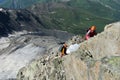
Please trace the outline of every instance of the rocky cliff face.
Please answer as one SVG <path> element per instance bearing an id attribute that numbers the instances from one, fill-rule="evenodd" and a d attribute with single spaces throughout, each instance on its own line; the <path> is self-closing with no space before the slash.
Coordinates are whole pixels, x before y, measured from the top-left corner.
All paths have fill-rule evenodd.
<path id="1" fill-rule="evenodd" d="M 56 49 L 54 50 L 53 51 L 54 54 L 50 54 L 49 56 L 45 56 L 42 58 L 35 60 L 27 66 L 21 69 L 18 74 L 17 77 L 18 80 L 120 80 L 120 55 L 119 57 L 120 53 L 120 22 L 116 22 L 118 23 L 113 23 L 106 26 L 103 32 L 92 38 L 88 40 L 81 43 L 79 48 L 77 51 L 65 56 L 62 58 L 61 58 L 55 53 L 58 53 Z M 68 42 L 69 46 L 72 42 L 72 40 L 76 40 L 77 39 L 73 39 Z"/>
<path id="2" fill-rule="evenodd" d="M 30 12 L 29 11 L 24 9 L 25 10 L 11 10 L 0 8 L 0 36 L 7 36 L 8 34 L 13 32 L 14 31 L 20 31 L 24 30 L 31 31 L 38 31 L 42 29 L 40 28 L 44 28 L 44 26 L 38 17 L 34 15 Z"/>

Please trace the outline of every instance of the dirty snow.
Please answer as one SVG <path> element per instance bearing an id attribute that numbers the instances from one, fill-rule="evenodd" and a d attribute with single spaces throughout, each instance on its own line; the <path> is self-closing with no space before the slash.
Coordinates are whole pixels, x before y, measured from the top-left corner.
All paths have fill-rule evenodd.
<path id="1" fill-rule="evenodd" d="M 22 32 L 18 32 L 20 33 L 15 32 L 14 34 L 9 34 L 9 37 L 1 37 L 0 40 L 0 65 L 1 63 L 0 68 L 0 80 L 13 79 L 15 79 L 17 74 L 19 70 L 20 69 L 29 63 L 34 59 L 35 59 L 42 54 L 44 54 L 45 50 L 45 48 L 34 45 L 36 44 L 31 43 L 24 45 L 26 46 L 21 47 L 14 51 L 10 53 L 7 51 L 5 50 L 11 46 L 9 45 L 13 42 L 11 42 L 11 38 L 16 37 L 20 37 L 20 35 L 28 33 L 25 31 Z M 15 46 L 13 47 L 12 45 L 11 49 L 18 46 Z M 18 45 L 19 47 L 19 44 Z"/>
<path id="2" fill-rule="evenodd" d="M 34 33 L 38 33 L 39 34 L 38 32 L 28 32 L 24 30 L 25 31 L 17 32 L 13 32 L 13 34 L 9 34 L 8 37 L 4 37 L 0 38 L 0 65 L 1 63 L 0 68 L 0 80 L 9 80 L 16 79 L 17 74 L 19 70 L 30 63 L 35 59 L 39 58 L 44 55 L 49 53 L 49 50 L 53 50 L 53 46 L 54 47 L 59 45 L 57 43 L 61 41 L 58 38 L 61 38 L 61 36 L 56 36 L 58 37 L 57 39 L 55 35 L 54 37 L 53 34 L 49 36 L 37 35 L 33 35 Z M 58 31 L 56 31 L 57 35 L 61 34 L 61 32 Z M 66 35 L 65 39 L 70 38 L 67 36 L 72 36 L 70 35 Z M 46 33 L 46 35 L 50 34 L 48 33 Z M 67 34 L 64 32 L 62 32 L 62 33 Z M 64 41 L 63 37 L 62 38 Z"/>
<path id="3" fill-rule="evenodd" d="M 9 39 L 5 37 L 1 37 L 0 40 L 0 50 L 1 50 L 8 47 L 10 44 L 10 40 Z"/>
<path id="4" fill-rule="evenodd" d="M 3 79 L 16 78 L 16 73 L 17 75 L 18 70 L 27 64 L 38 55 L 44 52 L 44 48 L 40 47 L 36 47 L 34 44 L 30 44 L 26 46 L 21 49 L 19 49 L 11 54 L 7 55 L 4 55 L 4 54 L 0 56 L 0 65 L 1 63 L 0 68 L 0 80 Z"/>

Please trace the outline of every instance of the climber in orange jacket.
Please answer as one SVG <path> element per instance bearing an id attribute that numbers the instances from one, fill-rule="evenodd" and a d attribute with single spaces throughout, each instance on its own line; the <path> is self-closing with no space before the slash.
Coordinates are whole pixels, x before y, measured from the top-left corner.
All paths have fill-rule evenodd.
<path id="1" fill-rule="evenodd" d="M 64 43 L 62 48 L 61 51 L 61 55 L 59 56 L 64 57 L 62 56 L 67 55 L 66 50 L 67 52 L 67 45 L 68 44 Z"/>
<path id="2" fill-rule="evenodd" d="M 95 34 L 96 36 L 96 26 L 91 26 L 87 31 L 86 35 L 85 36 L 85 40 L 88 40 L 89 38 L 94 36 Z"/>

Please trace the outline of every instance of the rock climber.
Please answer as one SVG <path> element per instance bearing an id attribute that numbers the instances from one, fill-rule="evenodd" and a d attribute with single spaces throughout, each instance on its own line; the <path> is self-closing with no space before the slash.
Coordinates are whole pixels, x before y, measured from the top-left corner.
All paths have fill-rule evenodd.
<path id="1" fill-rule="evenodd" d="M 61 49 L 61 55 L 59 56 L 64 57 L 62 56 L 67 55 L 66 50 L 67 52 L 67 45 L 68 44 L 64 43 Z"/>
<path id="2" fill-rule="evenodd" d="M 89 38 L 94 36 L 95 34 L 96 36 L 96 26 L 91 26 L 87 31 L 86 35 L 85 36 L 85 40 L 88 40 Z"/>

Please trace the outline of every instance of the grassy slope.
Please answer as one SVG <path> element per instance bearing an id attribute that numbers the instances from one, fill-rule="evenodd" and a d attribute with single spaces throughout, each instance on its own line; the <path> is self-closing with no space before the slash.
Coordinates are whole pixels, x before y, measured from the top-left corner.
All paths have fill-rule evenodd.
<path id="1" fill-rule="evenodd" d="M 63 8 L 58 8 L 53 11 L 56 13 L 51 14 L 47 14 L 49 15 L 49 19 L 46 18 L 46 20 L 43 14 L 43 18 L 44 18 L 43 22 L 47 23 L 46 26 L 50 27 L 48 28 L 53 28 L 54 30 L 54 28 L 63 30 L 77 34 L 85 34 L 87 28 L 93 25 L 96 25 L 97 27 L 97 32 L 101 32 L 106 24 L 110 23 L 111 21 L 112 23 L 112 20 L 106 19 L 99 17 L 98 17 L 87 12 L 81 9 L 82 10 L 77 9 Z"/>
<path id="2" fill-rule="evenodd" d="M 106 24 L 116 21 L 117 21 L 116 17 L 114 16 L 120 15 L 117 12 L 117 15 L 115 11 L 108 8 L 96 2 L 91 2 L 87 0 L 71 0 L 70 2 L 66 3 L 66 5 L 72 8 L 58 8 L 55 10 L 53 11 L 57 12 L 51 15 L 49 16 L 51 16 L 51 20 L 49 21 L 51 24 L 55 24 L 53 25 L 55 28 L 57 26 L 54 26 L 55 25 L 59 26 L 56 28 L 58 29 L 67 30 L 67 31 L 77 34 L 84 34 L 87 28 L 93 25 L 96 25 L 97 27 L 97 32 L 101 32 Z M 50 27 L 50 24 L 49 25 Z"/>
<path id="3" fill-rule="evenodd" d="M 68 3 L 72 6 L 81 8 L 88 11 L 89 12 L 97 16 L 99 16 L 103 18 L 114 19 L 116 19 L 115 15 L 118 13 L 119 13 L 119 12 L 111 9 L 107 7 L 104 6 L 106 5 L 102 5 L 98 2 L 95 2 L 87 0 L 82 1 L 80 0 L 76 0 L 76 2 L 75 2 L 72 0 L 72 1 Z M 109 5 L 115 5 L 115 2 L 111 2 L 110 4 L 109 2 Z M 108 3 L 106 3 L 104 2 L 106 1 L 102 2 L 106 4 Z M 118 19 L 118 18 L 117 17 L 117 19 Z M 119 19 L 120 19 L 120 18 L 119 17 Z"/>
<path id="4" fill-rule="evenodd" d="M 109 5 L 111 7 L 116 10 L 119 10 L 120 12 L 120 1 L 114 0 L 99 0 L 104 4 Z M 111 3 L 112 3 L 112 4 L 111 5 Z"/>

